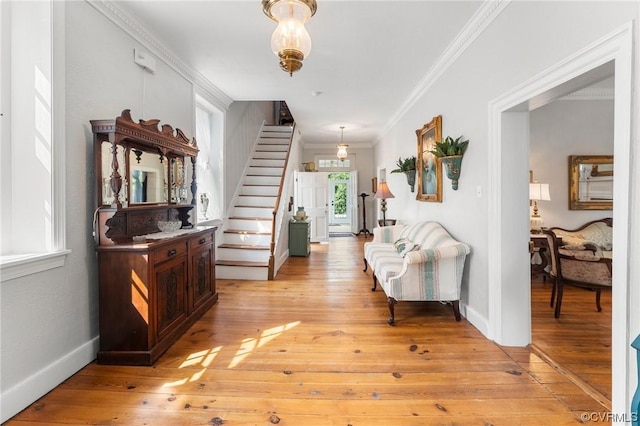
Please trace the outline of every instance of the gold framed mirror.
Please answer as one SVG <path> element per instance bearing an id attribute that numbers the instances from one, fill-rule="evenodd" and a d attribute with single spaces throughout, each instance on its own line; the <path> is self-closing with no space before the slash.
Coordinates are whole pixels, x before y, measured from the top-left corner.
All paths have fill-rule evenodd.
<path id="1" fill-rule="evenodd" d="M 613 155 L 573 155 L 569 157 L 569 210 L 613 210 Z"/>
<path id="2" fill-rule="evenodd" d="M 441 128 L 442 118 L 440 115 L 435 117 L 420 129 L 416 130 L 417 140 L 417 152 L 416 177 L 417 185 L 418 189 L 416 199 L 420 201 L 442 202 L 442 165 L 438 158 L 430 152 L 435 146 L 435 141 L 442 141 L 442 132 Z"/>

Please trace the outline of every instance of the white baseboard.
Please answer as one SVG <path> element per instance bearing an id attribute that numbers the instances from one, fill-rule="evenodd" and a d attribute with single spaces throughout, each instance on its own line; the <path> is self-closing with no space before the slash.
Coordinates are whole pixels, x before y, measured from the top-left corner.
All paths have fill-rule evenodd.
<path id="1" fill-rule="evenodd" d="M 91 340 L 50 364 L 9 389 L 3 390 L 0 398 L 1 402 L 0 411 L 0 422 L 5 422 L 24 409 L 78 371 L 94 360 L 99 349 L 99 336 Z"/>
<path id="2" fill-rule="evenodd" d="M 481 315 L 476 311 L 465 304 L 460 303 L 461 314 L 475 327 L 486 337 L 489 338 L 489 330 L 488 321 L 485 317 Z"/>

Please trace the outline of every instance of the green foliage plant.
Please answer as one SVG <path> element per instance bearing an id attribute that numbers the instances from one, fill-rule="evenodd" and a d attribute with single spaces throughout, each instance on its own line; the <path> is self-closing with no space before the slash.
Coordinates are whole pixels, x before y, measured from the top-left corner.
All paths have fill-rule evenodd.
<path id="1" fill-rule="evenodd" d="M 416 169 L 416 156 L 412 156 L 404 159 L 400 157 L 396 163 L 397 168 L 391 171 L 390 173 L 402 173 Z"/>
<path id="2" fill-rule="evenodd" d="M 451 136 L 447 136 L 444 141 L 435 143 L 435 147 L 430 152 L 437 157 L 446 157 L 451 156 L 464 155 L 469 143 L 469 140 L 463 140 L 463 136 L 460 136 L 454 140 Z"/>

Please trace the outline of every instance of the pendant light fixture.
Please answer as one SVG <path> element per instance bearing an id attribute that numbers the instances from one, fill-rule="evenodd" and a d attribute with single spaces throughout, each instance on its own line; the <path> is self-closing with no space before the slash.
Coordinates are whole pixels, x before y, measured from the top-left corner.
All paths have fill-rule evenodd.
<path id="1" fill-rule="evenodd" d="M 348 145 L 344 144 L 343 141 L 344 127 L 346 126 L 340 126 L 341 130 L 341 143 L 337 145 L 338 150 L 337 155 L 337 156 L 340 161 L 344 161 L 348 156 L 347 149 Z"/>
<path id="2" fill-rule="evenodd" d="M 311 50 L 311 38 L 304 25 L 315 13 L 317 9 L 316 0 L 262 0 L 263 11 L 272 20 L 276 21 L 278 25 L 271 38 L 271 47 L 274 54 L 280 58 L 280 67 L 291 75 L 302 68 L 302 62 L 309 54 Z"/>

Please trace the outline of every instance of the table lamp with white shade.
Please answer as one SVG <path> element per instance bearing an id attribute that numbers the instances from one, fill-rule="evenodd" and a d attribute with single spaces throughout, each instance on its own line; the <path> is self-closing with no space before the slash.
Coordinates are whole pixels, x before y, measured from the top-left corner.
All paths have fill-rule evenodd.
<path id="1" fill-rule="evenodd" d="M 540 233 L 544 223 L 538 211 L 538 201 L 550 201 L 549 185 L 543 183 L 533 182 L 529 184 L 529 198 L 533 203 L 533 213 L 530 219 L 530 228 L 532 233 Z"/>

